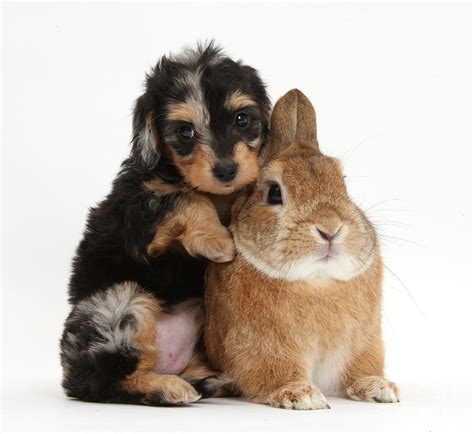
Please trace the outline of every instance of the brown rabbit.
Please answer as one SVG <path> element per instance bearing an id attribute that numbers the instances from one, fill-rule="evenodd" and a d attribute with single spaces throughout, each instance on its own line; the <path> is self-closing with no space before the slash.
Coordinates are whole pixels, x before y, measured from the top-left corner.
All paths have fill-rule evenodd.
<path id="1" fill-rule="evenodd" d="M 250 400 L 278 407 L 298 409 L 320 409 L 329 408 L 323 393 L 340 395 L 357 400 L 380 402 L 399 402 L 398 386 L 384 378 L 384 353 L 381 332 L 381 311 L 383 267 L 376 233 L 364 214 L 348 197 L 339 161 L 322 154 L 317 146 L 315 111 L 309 100 L 298 90 L 291 90 L 278 101 L 272 114 L 270 142 L 264 152 L 264 166 L 254 188 L 238 198 L 234 206 L 231 228 L 237 249 L 236 260 L 225 264 L 210 264 L 207 271 L 205 344 L 212 366 L 229 376 L 237 391 Z"/>

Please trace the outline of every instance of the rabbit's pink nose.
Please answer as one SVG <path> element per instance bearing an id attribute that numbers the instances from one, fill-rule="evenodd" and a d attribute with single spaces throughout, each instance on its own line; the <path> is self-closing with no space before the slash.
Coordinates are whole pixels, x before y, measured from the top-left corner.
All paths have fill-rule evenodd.
<path id="1" fill-rule="evenodd" d="M 333 241 L 334 239 L 337 235 L 339 233 L 340 227 L 338 227 L 337 230 L 331 233 L 327 231 L 324 231 L 318 228 L 317 229 L 318 232 L 321 237 L 325 240 L 329 242 Z"/>
<path id="2" fill-rule="evenodd" d="M 317 229 L 317 230 L 320 235 L 324 240 L 331 241 L 333 238 L 334 237 L 329 234 L 325 232 L 320 230 L 321 229 Z"/>

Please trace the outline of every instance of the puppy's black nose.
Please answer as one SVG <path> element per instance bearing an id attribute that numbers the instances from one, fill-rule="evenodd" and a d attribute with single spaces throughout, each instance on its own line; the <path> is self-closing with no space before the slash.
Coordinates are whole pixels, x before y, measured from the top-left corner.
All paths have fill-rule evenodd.
<path id="1" fill-rule="evenodd" d="M 218 163 L 214 166 L 213 170 L 214 176 L 222 182 L 228 182 L 234 179 L 237 173 L 238 169 L 238 164 L 233 161 L 228 162 L 224 162 Z"/>

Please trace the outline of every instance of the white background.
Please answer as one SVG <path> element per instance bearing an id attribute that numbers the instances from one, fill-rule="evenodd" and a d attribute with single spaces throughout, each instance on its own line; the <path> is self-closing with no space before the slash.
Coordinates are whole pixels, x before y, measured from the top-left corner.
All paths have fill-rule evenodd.
<path id="1" fill-rule="evenodd" d="M 467 430 L 471 425 L 472 336 L 471 225 L 471 6 L 467 4 L 341 4 L 261 4 L 251 3 L 229 4 L 26 4 L 14 3 L 3 7 L 3 168 L 3 303 L 3 429 L 8 430 L 248 430 Z M 228 52 L 259 69 L 274 100 L 292 87 L 299 87 L 317 106 L 320 146 L 325 153 L 343 158 L 349 190 L 380 229 L 386 265 L 399 278 L 386 274 L 384 317 L 388 377 L 398 382 L 403 397 L 399 405 L 364 404 L 330 397 L 331 411 L 292 412 L 231 400 L 210 400 L 185 408 L 156 408 L 87 404 L 65 399 L 60 388 L 58 342 L 67 312 L 66 291 L 72 255 L 81 236 L 88 208 L 104 197 L 129 148 L 132 104 L 141 91 L 145 73 L 163 53 L 180 49 L 183 45 L 214 36 Z"/>

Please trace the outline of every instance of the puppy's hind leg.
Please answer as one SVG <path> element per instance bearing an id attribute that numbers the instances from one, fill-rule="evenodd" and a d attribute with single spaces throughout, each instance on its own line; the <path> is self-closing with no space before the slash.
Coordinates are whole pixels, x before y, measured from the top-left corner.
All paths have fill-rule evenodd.
<path id="1" fill-rule="evenodd" d="M 157 405 L 185 404 L 199 399 L 199 395 L 193 387 L 184 380 L 174 375 L 160 375 L 153 372 L 157 352 L 154 342 L 156 330 L 156 320 L 161 311 L 158 301 L 151 295 L 132 282 L 125 282 L 113 286 L 81 301 L 76 305 L 66 321 L 65 328 L 61 342 L 61 361 L 63 368 L 63 386 L 67 395 L 86 401 Z"/>
<path id="2" fill-rule="evenodd" d="M 233 381 L 222 373 L 212 370 L 204 355 L 204 351 L 196 353 L 192 361 L 180 375 L 184 379 L 191 384 L 196 389 L 203 399 L 214 397 L 235 396 Z"/>
<path id="3" fill-rule="evenodd" d="M 121 387 L 132 394 L 139 393 L 144 395 L 143 404 L 150 405 L 176 405 L 192 403 L 198 400 L 201 396 L 190 383 L 175 375 L 166 375 L 155 373 L 157 350 L 155 346 L 156 324 L 156 315 L 144 323 L 139 333 L 136 338 L 137 345 L 141 351 L 136 370 L 121 382 Z"/>

